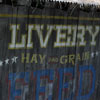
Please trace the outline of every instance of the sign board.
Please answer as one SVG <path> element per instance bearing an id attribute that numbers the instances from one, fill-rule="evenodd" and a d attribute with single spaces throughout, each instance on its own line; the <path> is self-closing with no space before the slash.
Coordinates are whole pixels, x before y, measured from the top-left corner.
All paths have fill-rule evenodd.
<path id="1" fill-rule="evenodd" d="M 77 9 L 73 12 L 68 10 L 64 11 L 59 9 L 49 8 L 45 8 L 41 9 L 37 8 L 18 7 L 4 6 L 6 7 L 0 6 L 0 96 L 1 100 L 99 100 L 100 96 L 99 97 L 100 89 L 100 66 L 99 68 L 100 62 L 100 33 L 100 14 L 96 11 L 94 15 L 92 12 L 88 13 Z"/>

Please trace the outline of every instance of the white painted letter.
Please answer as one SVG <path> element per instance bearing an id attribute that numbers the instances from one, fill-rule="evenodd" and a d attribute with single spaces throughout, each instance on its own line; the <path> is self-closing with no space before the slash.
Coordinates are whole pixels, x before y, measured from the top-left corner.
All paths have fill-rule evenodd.
<path id="1" fill-rule="evenodd" d="M 28 28 L 28 39 L 27 44 L 27 48 L 32 48 L 33 47 L 32 38 L 32 31 L 34 27 L 34 25 L 29 25 Z"/>
<path id="2" fill-rule="evenodd" d="M 11 43 L 9 45 L 9 49 L 18 49 L 25 48 L 26 39 L 26 35 L 22 35 L 21 43 L 16 43 L 17 39 L 16 36 L 17 38 L 17 33 L 19 29 L 19 25 L 11 25 L 10 28 L 12 30 Z"/>
<path id="3" fill-rule="evenodd" d="M 79 42 L 79 46 L 85 46 L 86 44 L 86 42 L 84 38 L 85 34 L 85 26 L 78 26 L 78 39 L 82 40 Z M 79 33 L 79 31 L 80 31 L 80 32 Z"/>
<path id="4" fill-rule="evenodd" d="M 36 25 L 35 28 L 36 32 L 37 31 L 39 39 L 40 39 L 40 42 L 41 48 L 46 48 L 47 44 L 53 29 L 53 26 L 51 25 L 49 26 L 48 24 L 47 29 L 47 33 L 45 37 L 45 39 L 43 39 L 43 30 L 44 26 L 42 25 Z"/>
<path id="5" fill-rule="evenodd" d="M 75 46 L 77 41 L 76 42 L 77 34 L 77 26 L 76 25 L 72 26 L 72 28 L 73 31 L 72 32 L 73 34 L 72 39 L 73 37 L 72 41 L 71 46 Z"/>
<path id="6" fill-rule="evenodd" d="M 91 45 L 94 46 L 96 45 L 96 40 L 95 42 L 96 37 L 98 34 L 100 30 L 99 26 L 95 26 L 95 32 L 93 32 L 93 26 L 87 26 L 86 28 L 89 32 L 89 33 L 92 37 Z"/>
<path id="7" fill-rule="evenodd" d="M 70 35 L 71 33 L 71 26 L 65 26 L 57 25 L 55 30 L 57 30 L 57 36 L 56 43 L 55 41 L 54 47 L 67 47 L 71 45 L 70 42 L 71 44 L 71 37 L 67 36 L 66 35 L 66 34 Z M 65 31 L 63 34 L 62 31 Z M 67 43 L 66 41 L 67 39 Z M 68 31 L 68 32 L 67 33 L 67 31 Z M 65 40 L 65 41 L 64 42 L 64 40 Z"/>

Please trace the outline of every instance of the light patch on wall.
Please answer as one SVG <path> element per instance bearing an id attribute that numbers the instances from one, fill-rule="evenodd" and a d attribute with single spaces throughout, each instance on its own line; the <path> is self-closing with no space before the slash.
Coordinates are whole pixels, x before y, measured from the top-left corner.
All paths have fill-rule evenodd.
<path id="1" fill-rule="evenodd" d="M 75 2 L 81 4 L 89 4 L 100 5 L 100 0 L 56 0 L 58 1 L 71 2 Z"/>

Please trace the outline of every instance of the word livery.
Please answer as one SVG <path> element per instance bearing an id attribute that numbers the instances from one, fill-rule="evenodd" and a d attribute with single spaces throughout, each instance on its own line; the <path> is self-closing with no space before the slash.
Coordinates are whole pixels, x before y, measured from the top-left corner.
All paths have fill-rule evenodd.
<path id="1" fill-rule="evenodd" d="M 27 34 L 22 34 L 22 37 L 21 35 L 19 39 L 18 36 L 20 35 L 18 35 L 21 31 L 21 25 L 17 24 L 16 26 L 16 24 L 12 24 L 11 26 L 10 24 L 11 39 L 11 43 L 9 43 L 9 49 L 20 49 L 27 48 L 31 49 L 34 48 L 33 38 L 33 34 L 37 34 L 41 49 L 42 48 L 46 48 L 48 46 L 48 42 L 49 42 L 52 35 L 53 34 L 57 35 L 56 36 L 56 39 L 53 44 L 54 49 L 55 48 L 62 47 L 76 47 L 74 46 L 84 47 L 88 44 L 92 46 L 96 46 L 97 41 L 96 40 L 97 37 L 100 31 L 100 27 L 97 25 L 93 27 L 94 26 L 88 25 L 78 25 L 80 26 L 74 25 L 51 25 L 47 24 L 49 25 L 32 24 L 26 25 L 28 27 L 24 30 L 27 31 Z M 87 39 L 87 33 L 90 39 Z M 17 40 L 21 39 L 20 40 L 20 41 Z"/>

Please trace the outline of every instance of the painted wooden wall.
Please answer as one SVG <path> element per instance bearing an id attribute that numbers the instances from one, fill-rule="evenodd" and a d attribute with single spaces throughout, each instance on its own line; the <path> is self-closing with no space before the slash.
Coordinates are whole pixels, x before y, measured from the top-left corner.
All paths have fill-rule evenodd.
<path id="1" fill-rule="evenodd" d="M 48 3 L 44 6 L 40 7 L 33 7 L 17 6 L 17 7 L 5 5 L 0 5 L 0 100 L 100 100 L 100 60 L 100 12 L 96 10 L 88 11 L 88 12 L 79 8 L 78 4 L 73 8 L 71 4 L 63 5 L 61 10 L 57 3 Z"/>

